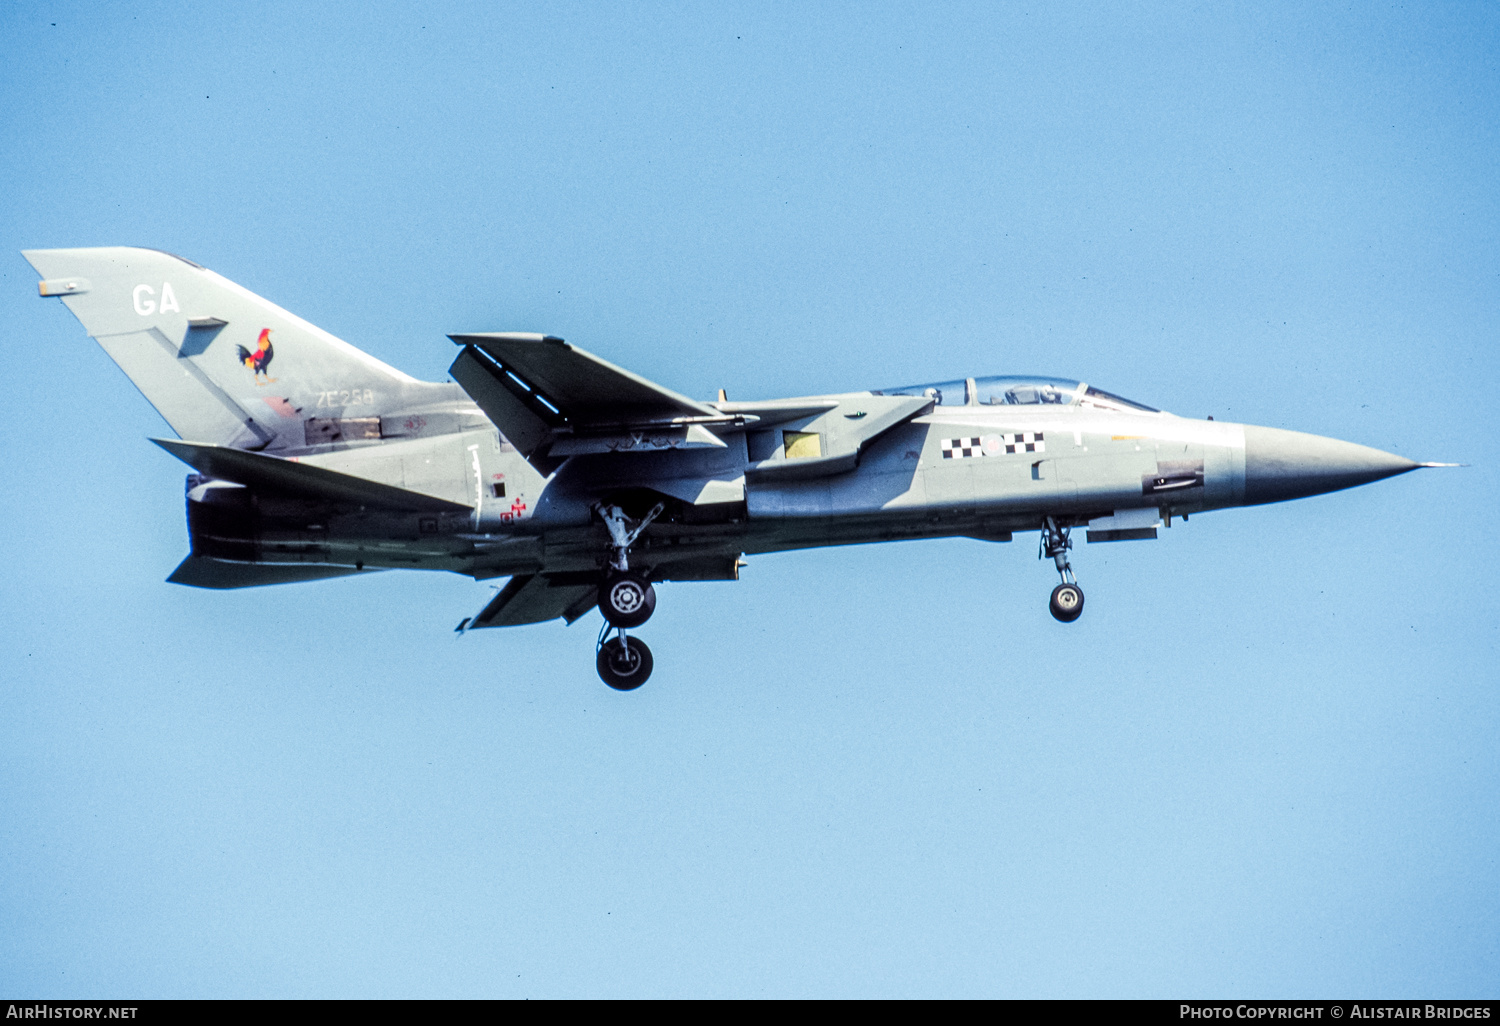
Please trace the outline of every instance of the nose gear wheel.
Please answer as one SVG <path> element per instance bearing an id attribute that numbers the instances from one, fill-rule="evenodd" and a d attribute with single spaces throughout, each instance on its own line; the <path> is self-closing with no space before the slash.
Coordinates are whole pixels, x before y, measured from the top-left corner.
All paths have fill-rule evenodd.
<path id="1" fill-rule="evenodd" d="M 1049 604 L 1051 615 L 1060 622 L 1069 623 L 1077 619 L 1082 613 L 1084 602 L 1083 593 L 1077 585 L 1064 583 L 1059 585 L 1053 590 Z"/>

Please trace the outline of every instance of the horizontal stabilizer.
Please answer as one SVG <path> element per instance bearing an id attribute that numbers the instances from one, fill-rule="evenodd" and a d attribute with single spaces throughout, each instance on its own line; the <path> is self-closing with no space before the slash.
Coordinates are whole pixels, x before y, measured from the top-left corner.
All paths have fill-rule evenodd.
<path id="1" fill-rule="evenodd" d="M 231 589 L 317 580 L 379 571 L 364 571 L 348 566 L 309 564 L 278 564 L 234 562 L 189 555 L 166 580 L 170 583 L 209 589 Z"/>
<path id="2" fill-rule="evenodd" d="M 394 486 L 304 463 L 259 453 L 213 445 L 164 439 L 152 439 L 156 444 L 209 477 L 304 498 L 411 512 L 471 512 L 471 507 Z"/>
<path id="3" fill-rule="evenodd" d="M 597 583 L 555 585 L 545 575 L 519 575 L 512 578 L 485 608 L 467 624 L 467 629 L 524 625 L 549 621 L 561 617 L 571 623 L 591 610 L 597 601 Z"/>

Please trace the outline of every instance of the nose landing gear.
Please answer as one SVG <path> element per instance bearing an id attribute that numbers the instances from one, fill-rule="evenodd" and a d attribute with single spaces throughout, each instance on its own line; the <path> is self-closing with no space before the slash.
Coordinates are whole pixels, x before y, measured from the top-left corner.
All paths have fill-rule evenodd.
<path id="1" fill-rule="evenodd" d="M 602 680 L 610 687 L 622 691 L 634 690 L 646 682 L 653 669 L 652 653 L 644 642 L 627 635 L 627 630 L 643 625 L 654 612 L 656 598 L 653 585 L 643 575 L 629 571 L 628 550 L 641 533 L 664 509 L 659 502 L 641 521 L 631 521 L 618 506 L 602 505 L 596 508 L 610 535 L 609 568 L 600 585 L 598 603 L 605 620 L 596 645 L 596 669 Z M 606 640 L 612 628 L 617 635 Z"/>
<path id="2" fill-rule="evenodd" d="M 1084 599 L 1081 589 L 1075 584 L 1064 583 L 1057 586 L 1052 592 L 1049 603 L 1050 613 L 1058 620 L 1065 623 L 1074 621 L 1081 615 Z"/>
<path id="3" fill-rule="evenodd" d="M 1063 582 L 1052 591 L 1049 607 L 1052 616 L 1060 622 L 1069 623 L 1078 619 L 1083 610 L 1084 596 L 1073 573 L 1068 557 L 1068 552 L 1071 548 L 1070 527 L 1060 527 L 1053 518 L 1047 517 L 1041 537 L 1039 559 L 1051 557 Z"/>

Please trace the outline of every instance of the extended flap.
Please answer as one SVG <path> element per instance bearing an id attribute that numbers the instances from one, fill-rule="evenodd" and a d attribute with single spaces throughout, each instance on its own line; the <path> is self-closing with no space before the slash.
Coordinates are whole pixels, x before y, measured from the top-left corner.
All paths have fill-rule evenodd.
<path id="1" fill-rule="evenodd" d="M 481 409 L 509 443 L 543 475 L 550 475 L 558 461 L 546 459 L 545 452 L 552 438 L 553 428 L 561 424 L 560 416 L 542 406 L 535 398 L 509 381 L 496 363 L 477 347 L 465 347 L 450 368 L 450 374 Z"/>

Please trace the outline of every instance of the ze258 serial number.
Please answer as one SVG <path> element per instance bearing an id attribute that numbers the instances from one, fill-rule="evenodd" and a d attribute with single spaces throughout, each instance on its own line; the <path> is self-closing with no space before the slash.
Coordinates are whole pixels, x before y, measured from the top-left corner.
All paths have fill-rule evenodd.
<path id="1" fill-rule="evenodd" d="M 353 405 L 373 405 L 375 401 L 375 396 L 372 389 L 333 389 L 319 392 L 316 406 L 320 408 L 327 407 L 339 407 Z"/>

